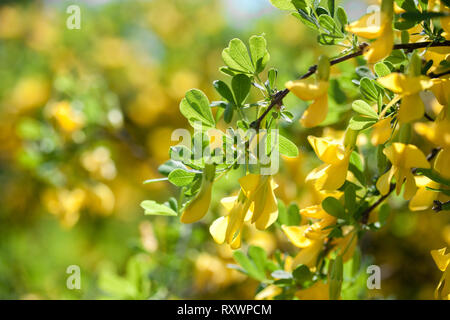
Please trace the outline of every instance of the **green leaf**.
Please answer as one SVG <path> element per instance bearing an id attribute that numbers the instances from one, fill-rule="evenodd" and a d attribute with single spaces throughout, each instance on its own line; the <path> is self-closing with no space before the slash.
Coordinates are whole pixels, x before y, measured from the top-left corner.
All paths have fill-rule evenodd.
<path id="1" fill-rule="evenodd" d="M 446 196 L 450 196 L 450 191 L 449 189 L 433 188 L 426 186 L 425 189 L 431 191 L 436 192 L 440 192 L 446 195 Z"/>
<path id="2" fill-rule="evenodd" d="M 281 10 L 296 10 L 296 7 L 292 4 L 291 0 L 270 0 L 271 4 L 275 7 Z"/>
<path id="3" fill-rule="evenodd" d="M 187 168 L 184 164 L 179 161 L 177 161 L 170 159 L 158 167 L 158 172 L 166 176 L 167 176 L 171 173 L 170 172 L 178 168 L 187 170 Z"/>
<path id="4" fill-rule="evenodd" d="M 183 98 L 180 104 L 180 111 L 188 120 L 191 125 L 194 126 L 195 122 L 199 121 L 207 128 L 211 128 L 215 126 L 215 121 L 212 114 L 209 101 L 205 94 L 201 91 L 197 89 L 191 89 L 186 93 L 185 98 Z"/>
<path id="5" fill-rule="evenodd" d="M 229 103 L 226 107 L 224 113 L 224 120 L 226 123 L 230 123 L 232 120 L 234 111 L 234 107 L 233 104 Z"/>
<path id="6" fill-rule="evenodd" d="M 313 274 L 310 271 L 308 267 L 304 265 L 299 265 L 292 273 L 292 274 L 297 283 L 299 283 L 301 284 L 312 279 Z"/>
<path id="7" fill-rule="evenodd" d="M 337 218 L 339 218 L 343 219 L 346 217 L 345 210 L 341 203 L 336 198 L 332 197 L 326 197 L 322 202 L 322 208 L 329 214 Z"/>
<path id="8" fill-rule="evenodd" d="M 358 246 L 356 246 L 352 260 L 352 276 L 354 277 L 358 274 L 360 269 L 361 269 L 361 251 Z"/>
<path id="9" fill-rule="evenodd" d="M 447 15 L 443 12 L 439 12 L 421 11 L 416 10 L 414 11 L 410 11 L 399 14 L 401 18 L 406 20 L 407 21 L 411 21 L 417 23 L 426 20 L 445 16 Z"/>
<path id="10" fill-rule="evenodd" d="M 146 200 L 141 202 L 140 206 L 145 210 L 145 215 L 153 215 L 172 216 L 176 216 L 178 215 L 175 211 L 168 207 L 164 205 L 159 204 L 152 200 Z"/>
<path id="11" fill-rule="evenodd" d="M 385 59 L 387 61 L 393 64 L 393 65 L 397 65 L 402 63 L 408 61 L 407 57 L 403 51 L 401 50 L 393 50 L 390 56 Z"/>
<path id="12" fill-rule="evenodd" d="M 259 270 L 264 274 L 265 267 L 267 262 L 267 255 L 263 248 L 256 246 L 251 245 L 248 250 L 248 255 Z"/>
<path id="13" fill-rule="evenodd" d="M 334 36 L 337 38 L 342 38 L 343 36 L 342 32 L 341 32 L 333 18 L 325 14 L 323 14 L 319 16 L 319 23 L 323 28 L 329 32 L 329 34 Z"/>
<path id="14" fill-rule="evenodd" d="M 255 71 L 246 46 L 240 39 L 234 38 L 229 42 L 229 46 L 222 51 L 222 57 L 224 61 L 231 69 L 245 73 L 249 73 L 253 74 Z"/>
<path id="15" fill-rule="evenodd" d="M 275 270 L 275 271 L 271 273 L 271 276 L 276 279 L 291 279 L 293 278 L 292 274 L 286 271 L 282 270 Z"/>
<path id="16" fill-rule="evenodd" d="M 373 110 L 371 106 L 364 101 L 362 100 L 357 100 L 352 103 L 352 108 L 354 111 L 366 116 L 370 118 L 378 119 L 378 114 Z"/>
<path id="17" fill-rule="evenodd" d="M 366 181 L 364 174 L 364 166 L 360 156 L 356 151 L 353 151 L 351 155 L 350 154 L 349 165 L 349 171 L 351 171 L 357 179 L 362 185 L 365 185 L 365 181 Z"/>
<path id="18" fill-rule="evenodd" d="M 267 44 L 265 38 L 261 36 L 255 36 L 255 35 L 249 38 L 249 45 L 251 56 L 254 68 L 256 73 L 259 73 L 263 71 L 266 65 L 270 58 L 270 56 L 266 48 Z"/>
<path id="19" fill-rule="evenodd" d="M 250 78 L 243 74 L 238 74 L 232 78 L 232 83 L 231 81 L 232 88 L 237 106 L 240 107 L 245 101 L 249 94 L 251 85 L 251 81 Z"/>
<path id="20" fill-rule="evenodd" d="M 272 143 L 272 139 L 272 132 L 268 132 L 270 133 L 267 135 L 266 146 L 266 150 L 268 153 L 271 151 L 272 145 L 276 145 L 276 143 L 278 143 L 279 151 L 279 153 L 289 157 L 297 157 L 299 153 L 297 146 L 291 141 L 287 138 L 279 134 L 275 137 L 273 139 L 274 139 Z"/>
<path id="21" fill-rule="evenodd" d="M 304 11 L 302 10 L 300 10 L 297 12 L 292 13 L 293 16 L 299 19 L 302 23 L 308 27 L 318 31 L 319 29 L 318 23 Z"/>
<path id="22" fill-rule="evenodd" d="M 345 202 L 345 206 L 348 211 L 348 212 L 353 213 L 356 209 L 356 195 L 355 188 L 353 184 L 348 184 L 344 192 Z"/>
<path id="23" fill-rule="evenodd" d="M 189 185 L 194 180 L 195 174 L 196 173 L 186 171 L 182 169 L 176 169 L 169 173 L 168 179 L 171 183 L 179 187 Z"/>
<path id="24" fill-rule="evenodd" d="M 328 9 L 330 13 L 331 17 L 334 17 L 335 7 L 335 0 L 328 0 L 327 3 Z"/>
<path id="25" fill-rule="evenodd" d="M 388 204 L 386 203 L 385 203 L 381 205 L 378 214 L 378 220 L 380 224 L 380 227 L 383 227 L 386 223 L 390 213 L 390 208 Z"/>
<path id="26" fill-rule="evenodd" d="M 366 129 L 370 127 L 376 123 L 376 121 L 375 119 L 359 115 L 352 117 L 349 122 L 349 127 L 350 129 L 358 131 Z"/>
<path id="27" fill-rule="evenodd" d="M 247 274 L 249 276 L 255 279 L 260 281 L 264 281 L 265 279 L 265 273 L 258 269 L 254 263 L 241 251 L 234 251 L 233 256 L 236 261 L 243 269 Z"/>
<path id="28" fill-rule="evenodd" d="M 297 10 L 302 10 L 306 11 L 308 7 L 308 3 L 307 5 L 306 0 L 291 0 L 292 4 L 294 5 Z"/>
<path id="29" fill-rule="evenodd" d="M 301 218 L 297 204 L 293 203 L 290 204 L 288 208 L 287 209 L 284 203 L 281 199 L 278 199 L 278 219 L 277 219 L 281 226 L 282 225 L 286 225 L 288 226 L 297 225 L 301 222 Z"/>
<path id="30" fill-rule="evenodd" d="M 374 65 L 374 69 L 378 77 L 383 77 L 391 73 L 390 69 L 389 68 L 386 64 L 382 62 L 379 62 Z"/>
<path id="31" fill-rule="evenodd" d="M 450 186 L 450 180 L 446 179 L 443 177 L 439 175 L 439 173 L 431 169 L 418 168 L 416 172 L 419 175 L 423 175 L 434 181 L 447 186 Z"/>
<path id="32" fill-rule="evenodd" d="M 224 98 L 228 101 L 235 104 L 233 95 L 231 91 L 231 90 L 226 83 L 220 80 L 215 80 L 213 83 L 213 85 L 217 92 Z"/>
<path id="33" fill-rule="evenodd" d="M 270 70 L 269 68 L 268 75 L 269 85 L 271 89 L 275 88 L 275 84 L 277 77 L 278 72 L 277 69 L 273 68 L 271 68 Z"/>
<path id="34" fill-rule="evenodd" d="M 362 159 L 361 161 L 361 157 L 358 152 L 355 151 L 354 150 L 350 156 L 350 158 L 349 162 L 355 166 L 359 171 L 363 172 L 364 170 L 364 165 Z"/>
<path id="35" fill-rule="evenodd" d="M 347 15 L 343 7 L 339 6 L 336 11 L 336 15 L 337 19 L 343 28 L 344 27 L 347 25 L 348 21 Z"/>
<path id="36" fill-rule="evenodd" d="M 342 256 L 338 255 L 335 260 L 331 260 L 330 263 L 329 279 L 330 283 L 329 288 L 329 295 L 331 300 L 335 300 L 339 299 L 343 280 L 343 267 Z"/>
<path id="37" fill-rule="evenodd" d="M 367 99 L 371 101 L 377 101 L 378 96 L 378 92 L 375 86 L 372 81 L 369 78 L 365 77 L 360 80 L 360 90 L 362 95 Z"/>
<path id="38" fill-rule="evenodd" d="M 223 66 L 219 68 L 219 71 L 225 74 L 226 75 L 233 76 L 239 73 L 230 68 L 225 66 Z"/>

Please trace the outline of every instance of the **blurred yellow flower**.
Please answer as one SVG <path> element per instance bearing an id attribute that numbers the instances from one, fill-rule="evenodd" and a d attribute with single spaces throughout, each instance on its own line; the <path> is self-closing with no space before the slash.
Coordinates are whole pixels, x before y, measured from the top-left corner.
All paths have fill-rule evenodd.
<path id="1" fill-rule="evenodd" d="M 195 262 L 194 285 L 196 290 L 200 292 L 206 292 L 210 291 L 213 292 L 226 287 L 234 283 L 239 282 L 245 279 L 245 276 L 236 270 L 227 267 L 228 262 L 206 252 L 202 252 L 196 257 Z"/>
<path id="2" fill-rule="evenodd" d="M 274 285 L 269 285 L 262 290 L 255 296 L 255 300 L 273 300 L 277 295 L 281 294 L 283 290 L 282 289 L 281 287 Z"/>
<path id="3" fill-rule="evenodd" d="M 72 190 L 66 189 L 50 189 L 44 192 L 43 197 L 43 202 L 47 208 L 49 212 L 55 215 L 59 218 L 62 225 L 69 228 L 76 224 L 79 218 L 79 213 L 81 209 L 85 202 L 86 196 L 86 192 L 82 189 L 76 188 Z"/>
<path id="4" fill-rule="evenodd" d="M 92 150 L 86 151 L 81 155 L 80 160 L 83 167 L 95 177 L 107 180 L 111 180 L 115 178 L 117 173 L 116 167 L 114 162 L 111 157 L 111 152 L 107 147 L 103 146 L 99 146 Z"/>
<path id="5" fill-rule="evenodd" d="M 432 79 L 433 83 L 433 85 L 430 90 L 432 91 L 438 101 L 441 105 L 446 106 L 449 104 L 450 100 L 450 77 L 444 77 L 442 78 L 438 78 Z"/>
<path id="6" fill-rule="evenodd" d="M 84 123 L 84 118 L 82 113 L 78 111 L 74 110 L 74 109 L 68 101 L 62 101 L 52 105 L 50 108 L 50 112 L 51 116 L 55 119 L 58 125 L 63 131 L 67 133 L 71 133 L 78 130 L 83 127 Z"/>
<path id="7" fill-rule="evenodd" d="M 50 97 L 50 86 L 49 82 L 45 79 L 40 77 L 34 76 L 29 76 L 31 77 L 22 78 L 16 85 L 13 89 L 10 100 L 11 105 L 19 111 L 26 111 L 43 106 L 47 102 Z"/>
<path id="8" fill-rule="evenodd" d="M 329 300 L 329 284 L 321 281 L 318 281 L 310 287 L 305 289 L 300 290 L 295 293 L 295 296 L 300 300 Z"/>
<path id="9" fill-rule="evenodd" d="M 21 13 L 16 7 L 8 6 L 2 6 L 0 9 L 0 38 L 7 39 L 17 38 L 21 36 L 24 32 L 25 28 L 23 21 L 21 17 Z"/>

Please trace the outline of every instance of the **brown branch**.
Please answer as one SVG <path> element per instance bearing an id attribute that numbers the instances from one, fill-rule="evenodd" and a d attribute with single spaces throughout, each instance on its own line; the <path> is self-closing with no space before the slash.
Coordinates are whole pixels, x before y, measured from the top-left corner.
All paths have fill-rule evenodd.
<path id="1" fill-rule="evenodd" d="M 259 129 L 262 121 L 267 115 L 275 106 L 282 105 L 282 101 L 290 91 L 287 89 L 283 89 L 285 90 L 278 91 L 272 98 L 271 102 L 267 108 L 262 115 L 250 124 L 250 127 L 257 130 Z M 429 41 L 423 42 L 400 44 L 393 45 L 393 50 L 406 49 L 412 50 L 422 48 L 431 47 L 435 47 L 450 46 L 450 39 L 442 42 L 433 42 Z M 363 43 L 359 46 L 358 50 L 350 54 L 334 59 L 330 61 L 330 65 L 334 65 L 348 60 L 362 55 L 364 51 L 370 44 Z M 317 70 L 317 65 L 312 65 L 306 73 L 297 78 L 299 80 L 305 79 L 309 77 L 314 74 Z"/>
<path id="2" fill-rule="evenodd" d="M 431 72 L 430 74 L 427 75 L 431 78 L 438 78 L 442 76 L 444 76 L 450 74 L 450 70 L 445 71 L 440 73 L 435 73 Z"/>
<path id="3" fill-rule="evenodd" d="M 395 184 L 391 182 L 390 187 L 388 193 L 379 198 L 373 205 L 368 208 L 362 213 L 361 222 L 364 226 L 365 225 L 368 223 L 370 213 L 387 198 L 392 192 L 395 188 Z"/>

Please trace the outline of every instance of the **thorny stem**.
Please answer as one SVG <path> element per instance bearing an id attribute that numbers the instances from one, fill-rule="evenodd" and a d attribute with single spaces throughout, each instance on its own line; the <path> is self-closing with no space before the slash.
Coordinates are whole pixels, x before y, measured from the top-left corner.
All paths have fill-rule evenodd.
<path id="1" fill-rule="evenodd" d="M 270 104 L 261 116 L 250 124 L 250 127 L 256 130 L 260 129 L 261 122 L 274 107 L 282 105 L 282 101 L 286 96 L 289 92 L 288 88 L 283 90 L 279 91 L 273 96 Z M 397 44 L 393 46 L 393 50 L 406 49 L 411 50 L 428 47 L 439 47 L 450 46 L 450 39 L 442 42 L 434 42 L 430 41 L 413 43 Z M 332 60 L 330 61 L 330 65 L 334 65 L 348 60 L 362 55 L 365 50 L 370 44 L 363 43 L 359 45 L 358 50 L 354 52 Z M 309 68 L 307 72 L 298 78 L 298 80 L 306 79 L 314 74 L 317 70 L 317 65 L 314 65 Z M 435 75 L 437 74 L 430 74 L 431 77 L 438 77 L 449 73 L 445 72 L 446 73 Z"/>

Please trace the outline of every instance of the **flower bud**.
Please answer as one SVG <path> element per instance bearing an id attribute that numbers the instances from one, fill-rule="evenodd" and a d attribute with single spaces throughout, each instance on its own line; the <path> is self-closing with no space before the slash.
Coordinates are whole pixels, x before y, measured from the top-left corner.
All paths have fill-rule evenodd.
<path id="1" fill-rule="evenodd" d="M 318 78 L 319 80 L 328 81 L 329 77 L 330 69 L 330 63 L 328 57 L 324 56 L 326 55 L 322 55 L 319 57 L 318 64 Z"/>

